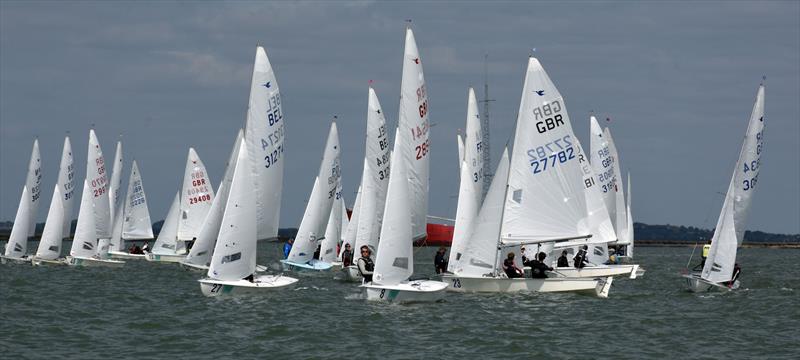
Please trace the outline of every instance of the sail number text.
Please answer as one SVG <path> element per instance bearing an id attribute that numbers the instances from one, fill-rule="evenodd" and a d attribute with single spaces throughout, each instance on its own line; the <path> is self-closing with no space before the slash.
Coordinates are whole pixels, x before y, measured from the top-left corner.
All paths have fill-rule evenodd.
<path id="1" fill-rule="evenodd" d="M 561 163 L 564 163 L 575 158 L 574 150 L 570 135 L 567 135 L 560 139 L 557 139 L 542 146 L 527 151 L 533 174 L 538 174 Z"/>

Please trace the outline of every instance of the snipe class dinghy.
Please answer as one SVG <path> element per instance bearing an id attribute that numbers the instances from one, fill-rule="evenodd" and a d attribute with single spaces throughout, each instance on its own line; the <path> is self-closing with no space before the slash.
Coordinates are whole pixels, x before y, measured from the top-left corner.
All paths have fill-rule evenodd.
<path id="1" fill-rule="evenodd" d="M 70 232 L 72 207 L 75 186 L 73 156 L 69 137 L 65 137 L 57 183 L 54 189 L 49 210 L 40 242 L 35 255 L 31 260 L 33 265 L 64 265 L 64 259 L 60 257 L 64 237 L 69 237 Z"/>
<path id="2" fill-rule="evenodd" d="M 324 154 L 318 175 L 315 179 L 311 194 L 293 245 L 287 259 L 280 260 L 286 269 L 297 270 L 308 270 L 323 271 L 332 269 L 332 263 L 312 258 L 314 254 L 324 237 L 336 193 L 340 180 L 340 151 L 338 133 L 336 123 L 332 122 L 324 150 Z"/>
<path id="3" fill-rule="evenodd" d="M 556 278 L 536 279 L 520 278 L 508 279 L 500 269 L 500 252 L 511 251 L 518 253 L 521 245 L 551 243 L 590 238 L 592 229 L 589 225 L 582 170 L 578 160 L 579 152 L 562 97 L 536 58 L 530 56 L 527 70 L 515 133 L 512 158 L 504 153 L 481 209 L 466 247 L 465 253 L 457 263 L 453 274 L 446 274 L 442 277 L 451 284 L 451 291 L 498 292 L 532 291 L 545 292 L 578 291 L 590 293 L 607 298 L 613 277 L 593 278 Z"/>
<path id="4" fill-rule="evenodd" d="M 727 291 L 739 288 L 739 281 L 734 277 L 737 249 L 742 243 L 745 230 L 745 223 L 760 170 L 760 160 L 763 148 L 764 112 L 764 85 L 762 84 L 759 88 L 743 144 L 724 202 L 711 242 L 711 248 L 701 271 L 684 274 L 688 288 L 691 292 Z"/>
<path id="5" fill-rule="evenodd" d="M 354 205 L 353 211 L 339 255 L 340 260 L 346 244 L 350 244 L 353 252 L 353 262 L 355 262 L 362 246 L 370 248 L 372 254 L 376 254 L 382 221 L 389 178 L 391 152 L 385 117 L 375 90 L 370 85 L 368 93 L 368 107 L 366 132 L 365 155 L 360 187 Z M 361 283 L 363 279 L 356 265 L 352 264 L 342 269 L 342 277 L 345 281 Z"/>
<path id="6" fill-rule="evenodd" d="M 256 217 L 256 201 L 252 195 L 252 191 L 254 186 L 245 141 L 241 141 L 233 177 L 224 213 L 207 278 L 199 280 L 202 293 L 210 297 L 258 293 L 295 284 L 297 279 L 281 275 L 256 275 L 256 256 L 257 240 Z"/>
<path id="7" fill-rule="evenodd" d="M 36 212 L 40 195 L 41 179 L 42 179 L 41 168 L 41 159 L 38 141 L 37 138 L 34 142 L 27 173 L 26 182 L 23 188 L 22 194 L 10 236 L 3 253 L 0 257 L 0 261 L 4 264 L 9 263 L 17 263 L 22 264 L 30 261 L 27 251 L 28 238 L 34 235 L 36 223 Z"/>
<path id="8" fill-rule="evenodd" d="M 214 197 L 213 188 L 205 166 L 194 149 L 190 148 L 187 157 L 181 192 L 176 195 L 170 208 L 151 252 L 147 253 L 146 259 L 149 261 L 178 263 L 184 260 L 187 254 L 187 242 L 196 239 L 211 207 Z"/>
<path id="9" fill-rule="evenodd" d="M 144 190 L 142 179 L 137 163 L 134 159 L 132 166 L 128 184 L 127 194 L 121 210 L 117 212 L 114 224 L 109 254 L 112 258 L 129 259 L 143 259 L 147 256 L 144 254 L 132 254 L 125 248 L 125 241 L 144 240 L 153 239 L 154 236 L 146 196 Z"/>
<path id="10" fill-rule="evenodd" d="M 378 248 L 372 282 L 360 285 L 366 289 L 367 300 L 391 302 L 423 302 L 438 301 L 443 297 L 448 283 L 430 280 L 409 280 L 413 272 L 413 248 L 411 218 L 411 202 L 405 161 L 400 158 L 403 150 L 398 148 L 397 142 L 393 156 L 384 215 L 384 221 L 381 230 L 381 239 Z"/>

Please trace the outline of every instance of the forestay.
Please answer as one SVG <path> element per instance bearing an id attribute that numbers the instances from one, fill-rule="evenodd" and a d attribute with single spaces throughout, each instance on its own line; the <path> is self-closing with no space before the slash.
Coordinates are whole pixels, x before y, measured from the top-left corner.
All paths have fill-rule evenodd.
<path id="1" fill-rule="evenodd" d="M 402 152 L 398 158 L 405 160 L 408 173 L 408 183 L 411 200 L 413 235 L 414 240 L 422 239 L 427 236 L 427 221 L 429 180 L 430 145 L 431 146 L 429 134 L 430 126 L 428 112 L 429 107 L 427 91 L 420 57 L 412 30 L 409 27 L 406 31 L 402 76 L 398 126 L 400 136 L 394 140 L 401 143 Z"/>
<path id="2" fill-rule="evenodd" d="M 63 238 L 63 227 L 64 211 L 61 198 L 60 185 L 56 183 L 53 193 L 44 229 L 35 256 L 37 259 L 54 260 L 59 257 Z"/>
<path id="3" fill-rule="evenodd" d="M 203 163 L 194 149 L 190 148 L 188 153 L 184 176 L 180 202 L 180 219 L 177 234 L 178 240 L 188 241 L 196 238 L 212 204 L 214 193 L 212 184 Z"/>
<path id="4" fill-rule="evenodd" d="M 318 175 L 315 180 L 311 195 L 293 245 L 287 260 L 296 263 L 305 263 L 310 261 L 324 235 L 335 195 L 340 180 L 339 141 L 336 123 L 333 122 L 326 142 L 324 154 Z"/>
<path id="5" fill-rule="evenodd" d="M 245 129 L 245 136 L 251 164 L 252 178 L 255 186 L 257 231 L 259 239 L 276 238 L 278 233 L 284 164 L 283 158 L 284 148 L 284 121 L 279 86 L 267 55 L 263 47 L 258 46 L 256 50 Z"/>
<path id="6" fill-rule="evenodd" d="M 256 263 L 257 230 L 256 226 L 255 199 L 252 195 L 253 183 L 246 142 L 241 140 L 237 156 L 236 165 L 232 179 L 221 225 L 208 273 L 209 277 L 220 280 L 239 280 L 255 273 Z"/>
<path id="7" fill-rule="evenodd" d="M 447 270 L 453 272 L 457 260 L 463 255 L 463 251 L 482 200 L 483 174 L 482 133 L 479 113 L 473 88 L 470 87 L 468 93 L 468 101 L 465 138 L 463 146 L 463 158 L 460 165 L 460 175 L 459 194 L 452 242 Z"/>
<path id="8" fill-rule="evenodd" d="M 502 239 L 508 241 L 545 241 L 549 239 L 589 235 L 586 204 L 582 181 L 582 171 L 578 159 L 578 152 L 575 147 L 576 141 L 563 98 L 537 59 L 530 56 L 518 116 L 514 142 L 510 163 L 510 169 L 502 229 Z"/>
<path id="9" fill-rule="evenodd" d="M 384 218 L 375 263 L 373 282 L 380 285 L 390 285 L 397 284 L 408 279 L 413 273 L 413 259 L 411 213 L 411 199 L 409 195 L 409 182 L 406 172 L 406 164 L 398 159 L 403 151 L 397 148 L 393 153 L 392 166 L 390 176 L 384 213 Z"/>
<path id="10" fill-rule="evenodd" d="M 742 242 L 745 229 L 745 223 L 760 170 L 760 159 L 763 149 L 764 109 L 764 88 L 763 83 L 759 88 L 741 151 L 729 186 L 718 222 L 712 240 L 712 245 L 702 271 L 702 278 L 710 282 L 718 283 L 730 280 L 736 258 L 737 248 Z"/>

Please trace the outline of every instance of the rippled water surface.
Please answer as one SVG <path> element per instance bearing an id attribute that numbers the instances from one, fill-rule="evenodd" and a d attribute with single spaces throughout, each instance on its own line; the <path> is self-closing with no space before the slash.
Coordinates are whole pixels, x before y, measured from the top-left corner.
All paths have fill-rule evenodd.
<path id="1" fill-rule="evenodd" d="M 295 274 L 301 279 L 295 289 L 269 292 L 259 297 L 232 299 L 209 299 L 201 295 L 196 273 L 186 272 L 175 265 L 130 261 L 122 269 L 11 266 L 0 266 L 0 352 L 7 358 L 268 358 L 341 358 L 355 355 L 360 359 L 459 358 L 710 358 L 797 358 L 800 353 L 800 286 L 797 250 L 740 249 L 739 261 L 743 268 L 741 292 L 697 295 L 686 292 L 679 274 L 692 250 L 685 248 L 638 248 L 636 261 L 648 270 L 643 278 L 632 280 L 616 278 L 609 299 L 569 294 L 447 294 L 444 302 L 433 304 L 395 305 L 367 303 L 357 285 L 331 280 L 331 274 Z M 259 261 L 277 269 L 280 244 L 259 243 Z M 416 273 L 432 274 L 433 248 L 419 248 L 416 253 Z"/>

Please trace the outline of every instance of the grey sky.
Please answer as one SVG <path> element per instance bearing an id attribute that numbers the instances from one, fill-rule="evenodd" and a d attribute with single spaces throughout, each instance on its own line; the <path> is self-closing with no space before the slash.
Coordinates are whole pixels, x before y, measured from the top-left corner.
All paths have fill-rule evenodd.
<path id="1" fill-rule="evenodd" d="M 368 82 L 372 78 L 389 123 L 396 124 L 405 21 L 412 18 L 429 90 L 432 128 L 431 215 L 454 217 L 458 183 L 456 133 L 465 126 L 467 86 L 474 84 L 479 98 L 483 96 L 483 55 L 488 52 L 490 79 L 493 161 L 511 135 L 518 107 L 526 59 L 532 47 L 563 95 L 578 137 L 588 139 L 588 112 L 593 109 L 601 120 L 608 116 L 624 169 L 632 173 L 634 221 L 713 227 L 735 163 L 761 76 L 767 75 L 765 152 L 758 190 L 748 222 L 748 229 L 787 233 L 800 233 L 800 6 L 798 2 L 612 2 L 495 3 L 251 2 L 0 2 L 0 220 L 13 220 L 34 136 L 40 137 L 44 175 L 43 198 L 37 217 L 43 222 L 50 201 L 65 131 L 71 132 L 79 180 L 84 177 L 89 124 L 94 123 L 106 157 L 113 157 L 113 143 L 121 133 L 126 157 L 125 182 L 132 158 L 138 159 L 153 219 L 162 219 L 181 180 L 188 146 L 195 147 L 217 186 L 235 134 L 244 123 L 255 45 L 265 45 L 282 90 L 287 134 L 281 227 L 298 226 L 318 166 L 331 117 L 337 114 L 342 146 L 343 177 L 347 204 L 351 206 L 362 166 Z"/>

